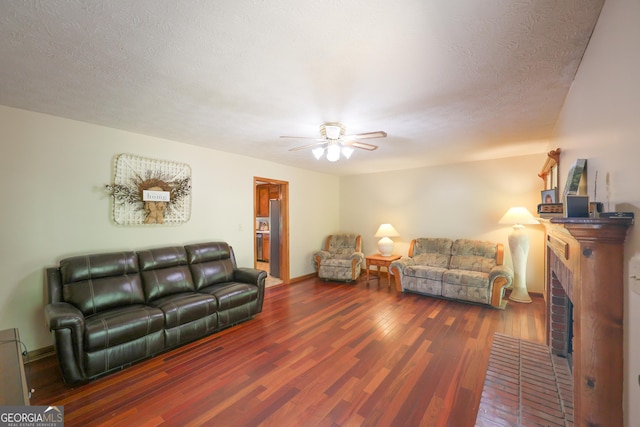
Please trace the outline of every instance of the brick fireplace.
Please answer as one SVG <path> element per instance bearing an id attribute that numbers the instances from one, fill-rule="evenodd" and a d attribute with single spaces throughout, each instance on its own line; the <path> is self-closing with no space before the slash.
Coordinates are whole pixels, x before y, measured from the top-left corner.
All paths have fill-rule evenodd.
<path id="1" fill-rule="evenodd" d="M 546 300 L 548 301 L 548 316 L 547 323 L 549 327 L 547 336 L 550 349 L 552 354 L 563 357 L 568 359 L 568 365 L 572 368 L 573 350 L 573 304 L 562 284 L 554 272 L 551 272 L 551 279 L 548 286 L 548 295 Z"/>
<path id="2" fill-rule="evenodd" d="M 547 230 L 546 247 L 546 264 L 547 342 L 552 354 L 567 357 L 573 362 L 574 405 L 574 421 L 576 426 L 622 426 L 623 348 L 622 324 L 623 320 L 623 282 L 624 242 L 628 228 L 633 223 L 630 219 L 554 218 L 543 222 Z"/>

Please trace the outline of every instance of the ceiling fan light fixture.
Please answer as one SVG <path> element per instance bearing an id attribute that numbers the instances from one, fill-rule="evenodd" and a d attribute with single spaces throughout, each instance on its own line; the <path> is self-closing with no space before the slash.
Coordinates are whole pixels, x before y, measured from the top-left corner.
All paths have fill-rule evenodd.
<path id="1" fill-rule="evenodd" d="M 338 161 L 340 157 L 340 147 L 338 144 L 334 143 L 335 144 L 330 144 L 328 148 L 327 149 L 327 159 L 328 161 L 333 162 Z"/>
<path id="2" fill-rule="evenodd" d="M 312 152 L 316 159 L 319 160 L 322 156 L 324 153 L 324 148 L 322 147 L 318 147 L 314 149 L 313 148 Z"/>
<path id="3" fill-rule="evenodd" d="M 320 126 L 320 133 L 325 137 L 330 140 L 337 140 L 341 139 L 345 132 L 345 127 L 341 123 L 333 122 L 325 123 Z"/>
<path id="4" fill-rule="evenodd" d="M 340 137 L 341 129 L 339 126 L 331 125 L 327 125 L 325 129 L 327 138 L 332 139 L 339 139 Z"/>
<path id="5" fill-rule="evenodd" d="M 376 131 L 345 135 L 346 129 L 344 125 L 338 122 L 327 122 L 320 125 L 320 133 L 323 138 L 290 136 L 279 136 L 282 138 L 291 138 L 312 139 L 316 142 L 296 147 L 290 148 L 289 151 L 296 151 L 310 148 L 315 158 L 319 161 L 326 152 L 326 159 L 331 162 L 339 161 L 341 156 L 349 160 L 356 148 L 371 151 L 378 149 L 377 145 L 359 141 L 363 139 L 380 138 L 388 136 L 385 131 Z"/>
<path id="6" fill-rule="evenodd" d="M 349 159 L 352 154 L 354 151 L 355 150 L 351 147 L 347 146 L 342 146 L 342 150 L 341 148 L 342 153 L 346 159 Z"/>

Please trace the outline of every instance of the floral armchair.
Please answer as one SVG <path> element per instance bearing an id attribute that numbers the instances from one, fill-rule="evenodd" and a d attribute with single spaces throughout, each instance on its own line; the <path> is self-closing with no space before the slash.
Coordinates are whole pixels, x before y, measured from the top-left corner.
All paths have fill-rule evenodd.
<path id="1" fill-rule="evenodd" d="M 314 258 L 319 278 L 326 280 L 339 280 L 350 281 L 355 280 L 359 277 L 365 259 L 364 255 L 361 251 L 361 236 L 350 233 L 338 234 L 328 236 L 325 245 L 325 249 L 314 253 Z"/>

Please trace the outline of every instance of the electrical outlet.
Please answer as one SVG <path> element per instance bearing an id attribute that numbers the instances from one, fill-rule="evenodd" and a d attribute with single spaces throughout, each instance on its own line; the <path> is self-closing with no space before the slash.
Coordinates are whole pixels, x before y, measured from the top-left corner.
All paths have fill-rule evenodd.
<path id="1" fill-rule="evenodd" d="M 636 255 L 637 256 L 632 257 L 629 263 L 629 277 L 630 289 L 636 294 L 640 295 L 640 256 Z"/>

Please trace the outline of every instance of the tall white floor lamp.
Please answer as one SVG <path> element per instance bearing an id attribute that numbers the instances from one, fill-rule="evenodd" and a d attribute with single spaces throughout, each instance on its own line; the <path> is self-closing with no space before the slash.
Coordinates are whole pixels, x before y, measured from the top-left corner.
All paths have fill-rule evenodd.
<path id="1" fill-rule="evenodd" d="M 524 230 L 524 225 L 539 223 L 527 209 L 523 207 L 511 207 L 500 220 L 498 224 L 504 224 L 513 225 L 513 229 L 509 236 L 508 241 L 514 269 L 514 274 L 513 287 L 509 299 L 516 302 L 527 303 L 533 302 L 527 291 L 526 278 L 526 271 L 527 261 L 530 244 L 530 239 Z"/>

